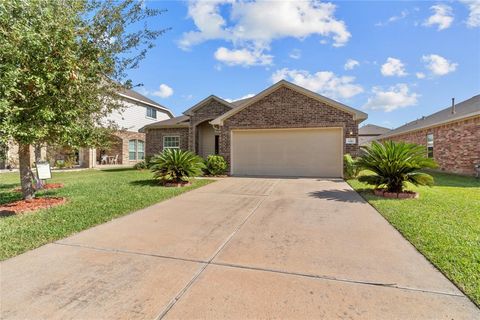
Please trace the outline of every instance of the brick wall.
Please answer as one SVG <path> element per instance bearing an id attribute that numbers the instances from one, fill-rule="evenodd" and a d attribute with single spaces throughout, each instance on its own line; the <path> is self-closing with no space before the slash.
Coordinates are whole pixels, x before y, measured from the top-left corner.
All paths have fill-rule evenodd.
<path id="1" fill-rule="evenodd" d="M 184 150 L 188 150 L 189 146 L 189 128 L 152 128 L 147 130 L 146 135 L 146 156 L 152 156 L 155 154 L 161 153 L 163 150 L 163 137 L 166 136 L 176 135 L 180 136 L 180 149 Z"/>
<path id="2" fill-rule="evenodd" d="M 126 131 L 117 131 L 114 135 L 121 140 L 115 140 L 112 146 L 113 149 L 109 152 L 113 154 L 111 155 L 119 154 L 119 158 L 118 160 L 119 164 L 134 164 L 140 161 L 139 159 L 135 160 L 129 160 L 129 140 L 139 140 L 144 141 L 146 146 L 145 133 Z"/>
<path id="3" fill-rule="evenodd" d="M 446 124 L 435 127 L 407 133 L 381 140 L 404 141 L 421 145 L 426 146 L 426 134 L 434 133 L 434 148 L 433 152 L 435 161 L 439 164 L 439 169 L 445 171 L 454 173 L 467 174 L 471 175 L 475 173 L 474 168 L 474 164 L 480 164 L 480 117 L 476 117 Z"/>
<path id="4" fill-rule="evenodd" d="M 214 119 L 225 113 L 231 109 L 223 104 L 215 100 L 211 100 L 211 101 L 194 111 L 190 117 L 189 140 L 189 150 L 196 152 L 199 150 L 198 145 L 198 140 L 197 125 L 205 121 Z"/>
<path id="5" fill-rule="evenodd" d="M 220 153 L 230 164 L 230 131 L 233 129 L 243 129 L 248 128 L 252 129 L 273 128 L 302 128 L 325 127 L 340 127 L 344 128 L 344 142 L 346 137 L 358 137 L 358 122 L 353 120 L 353 115 L 318 101 L 288 88 L 283 87 L 279 89 L 229 118 L 225 120 L 224 125 L 221 129 L 220 142 Z M 353 155 L 357 155 L 359 150 L 357 138 L 357 144 L 351 145 L 343 145 L 344 153 L 349 153 Z"/>

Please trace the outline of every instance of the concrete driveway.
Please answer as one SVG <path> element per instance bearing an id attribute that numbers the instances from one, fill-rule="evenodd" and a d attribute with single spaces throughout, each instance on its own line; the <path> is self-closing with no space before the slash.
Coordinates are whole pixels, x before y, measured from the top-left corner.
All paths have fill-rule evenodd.
<path id="1" fill-rule="evenodd" d="M 480 312 L 465 296 L 421 255 L 367 203 L 342 180 L 298 179 L 227 178 L 193 191 L 8 260 L 1 264 L 1 318 L 96 319 L 193 319 L 198 318 L 263 319 L 267 318 L 306 319 L 479 319 Z"/>

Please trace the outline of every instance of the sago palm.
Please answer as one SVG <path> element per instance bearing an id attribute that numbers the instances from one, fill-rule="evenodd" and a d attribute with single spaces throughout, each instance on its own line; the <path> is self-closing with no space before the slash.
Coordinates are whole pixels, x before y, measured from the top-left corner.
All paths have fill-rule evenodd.
<path id="1" fill-rule="evenodd" d="M 191 178 L 202 174 L 202 170 L 205 166 L 202 158 L 189 151 L 184 151 L 177 149 L 165 149 L 162 153 L 154 156 L 150 159 L 151 170 L 154 174 L 154 178 L 164 182 L 174 182 L 172 183 L 186 182 Z"/>
<path id="2" fill-rule="evenodd" d="M 425 168 L 434 168 L 437 166 L 434 160 L 426 157 L 426 152 L 425 148 L 419 145 L 402 142 L 387 141 L 383 143 L 373 141 L 370 146 L 363 147 L 364 155 L 360 157 L 357 164 L 363 169 L 371 170 L 374 175 L 365 175 L 359 177 L 359 181 L 378 187 L 384 188 L 389 192 L 402 192 L 407 182 L 417 185 L 433 185 L 434 181 L 431 175 L 419 171 Z"/>

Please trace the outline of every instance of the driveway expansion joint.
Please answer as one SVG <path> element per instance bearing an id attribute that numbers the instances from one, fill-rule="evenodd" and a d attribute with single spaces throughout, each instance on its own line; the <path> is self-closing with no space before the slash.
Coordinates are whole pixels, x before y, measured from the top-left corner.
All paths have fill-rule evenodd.
<path id="1" fill-rule="evenodd" d="M 173 307 L 182 297 L 185 293 L 195 282 L 198 278 L 203 272 L 212 262 L 231 240 L 235 235 L 257 210 L 265 200 L 269 196 L 267 195 L 262 198 L 252 210 L 246 217 L 235 229 L 218 248 L 213 255 L 208 261 L 207 263 L 203 265 L 200 269 L 189 282 L 174 298 L 167 306 L 156 318 L 156 320 L 160 320 L 164 318 L 167 314 Z M 270 190 L 270 194 L 279 182 L 280 181 L 276 181 Z"/>
<path id="2" fill-rule="evenodd" d="M 53 242 L 52 244 L 65 246 L 76 247 L 93 250 L 112 253 L 117 253 L 135 255 L 146 256 L 158 258 L 165 259 L 175 260 L 188 262 L 199 263 L 204 264 L 209 262 L 207 261 L 194 259 L 177 257 L 161 255 L 150 253 L 146 253 L 134 251 L 119 249 L 107 248 L 103 248 L 97 247 L 78 244 L 71 243 Z"/>
<path id="3" fill-rule="evenodd" d="M 303 273 L 287 271 L 275 269 L 248 266 L 218 262 L 211 262 L 210 264 L 216 266 L 257 271 L 267 272 L 300 277 L 311 278 L 315 279 L 347 283 L 371 286 L 383 287 L 402 290 L 420 292 L 457 297 L 466 298 L 463 294 L 457 294 L 446 292 L 438 291 L 416 288 L 401 286 L 399 286 L 395 283 L 387 283 L 368 281 L 340 278 L 324 275 L 318 275 Z"/>

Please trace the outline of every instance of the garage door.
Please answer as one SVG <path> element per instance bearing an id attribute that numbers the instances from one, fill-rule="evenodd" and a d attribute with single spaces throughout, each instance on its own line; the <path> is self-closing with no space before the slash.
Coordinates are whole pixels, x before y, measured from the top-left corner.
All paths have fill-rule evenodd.
<path id="1" fill-rule="evenodd" d="M 342 130 L 338 128 L 325 128 L 321 129 L 277 129 L 255 130 L 232 130 L 231 154 L 232 175 L 298 176 L 309 177 L 341 177 L 343 170 Z"/>

